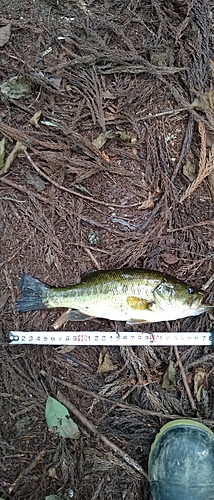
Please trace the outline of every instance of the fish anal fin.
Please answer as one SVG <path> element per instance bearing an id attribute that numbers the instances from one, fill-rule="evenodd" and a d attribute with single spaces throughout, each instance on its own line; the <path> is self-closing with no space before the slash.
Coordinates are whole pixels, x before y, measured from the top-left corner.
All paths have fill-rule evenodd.
<path id="1" fill-rule="evenodd" d="M 74 321 L 84 321 L 88 320 L 92 318 L 92 316 L 88 315 L 85 314 L 78 310 L 69 310 L 71 311 L 67 311 L 67 320 Z"/>
<path id="2" fill-rule="evenodd" d="M 145 299 L 140 298 L 138 297 L 132 296 L 128 296 L 126 299 L 129 307 L 135 310 L 148 310 L 151 303 Z"/>
<path id="3" fill-rule="evenodd" d="M 130 319 L 126 321 L 126 324 L 129 325 L 135 325 L 144 323 L 148 323 L 148 321 L 147 320 L 139 319 Z"/>

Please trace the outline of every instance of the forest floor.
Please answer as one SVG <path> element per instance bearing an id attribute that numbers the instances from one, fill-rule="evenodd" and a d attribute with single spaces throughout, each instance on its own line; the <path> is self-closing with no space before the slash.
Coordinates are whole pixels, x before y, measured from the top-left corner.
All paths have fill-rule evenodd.
<path id="1" fill-rule="evenodd" d="M 90 346 L 62 347 L 33 345 L 8 346 L 7 333 L 11 330 L 51 331 L 64 310 L 40 311 L 18 314 L 13 307 L 18 295 L 18 278 L 22 271 L 54 286 L 65 286 L 79 282 L 83 273 L 90 270 L 135 267 L 153 269 L 172 275 L 206 291 L 208 301 L 213 303 L 214 211 L 214 97 L 213 93 L 214 63 L 212 59 L 214 32 L 212 21 L 213 4 L 206 1 L 124 0 L 39 0 L 33 1 L 1 0 L 0 33 L 0 200 L 0 234 L 1 240 L 0 275 L 1 393 L 0 416 L 1 425 L 0 494 L 3 499 L 40 500 L 53 495 L 51 499 L 100 500 L 148 500 L 150 496 L 146 471 L 151 443 L 162 425 L 175 418 L 196 418 L 214 430 L 213 354 L 210 347 L 191 346 L 187 347 L 130 346 L 112 347 Z M 75 406 L 72 416 L 80 431 L 80 439 L 66 439 L 48 430 L 45 414 L 46 396 L 59 397 L 58 391 Z M 176 321 L 141 325 L 135 327 L 142 332 L 211 331 L 214 316 L 212 312 Z M 97 330 L 105 332 L 115 328 L 114 323 L 100 318 L 79 323 L 65 322 L 61 327 L 68 331 Z M 163 377 L 171 360 L 175 365 L 175 381 L 170 390 L 162 387 Z M 182 364 L 192 397 L 188 398 L 181 371 Z M 121 323 L 120 328 L 127 332 L 131 327 Z M 135 463 L 125 461 L 126 453 Z M 18 141 L 18 153 L 13 151 Z"/>

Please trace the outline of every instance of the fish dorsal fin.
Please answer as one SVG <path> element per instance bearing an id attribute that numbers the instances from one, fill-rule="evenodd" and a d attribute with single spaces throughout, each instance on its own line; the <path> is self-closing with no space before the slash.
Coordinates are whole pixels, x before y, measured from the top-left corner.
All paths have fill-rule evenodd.
<path id="1" fill-rule="evenodd" d="M 81 282 L 83 282 L 87 281 L 94 275 L 98 273 L 99 272 L 95 269 L 89 271 L 87 271 L 84 273 L 83 274 L 81 277 Z"/>
<path id="2" fill-rule="evenodd" d="M 128 296 L 126 299 L 129 307 L 135 310 L 148 310 L 150 305 L 151 305 L 151 302 L 147 301 L 148 300 L 144 299 L 138 297 L 132 296 Z"/>

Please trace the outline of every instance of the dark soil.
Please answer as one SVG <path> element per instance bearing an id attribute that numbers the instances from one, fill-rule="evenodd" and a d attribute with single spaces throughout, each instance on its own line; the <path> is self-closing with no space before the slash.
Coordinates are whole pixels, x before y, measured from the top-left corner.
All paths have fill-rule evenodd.
<path id="1" fill-rule="evenodd" d="M 214 34 L 212 19 L 213 2 L 202 0 L 104 0 L 47 0 L 27 1 L 1 0 L 0 29 L 10 23 L 10 38 L 1 46 L 0 84 L 16 76 L 25 76 L 33 89 L 29 96 L 18 100 L 0 94 L 0 140 L 6 137 L 6 157 L 19 140 L 28 149 L 16 158 L 7 173 L 0 176 L 1 293 L 0 298 L 1 324 L 1 425 L 0 494 L 3 499 L 38 500 L 54 493 L 64 500 L 72 497 L 76 500 L 149 499 L 149 484 L 145 475 L 151 443 L 162 425 L 173 418 L 196 418 L 214 430 L 213 355 L 209 347 L 180 347 L 179 351 L 193 399 L 188 400 L 179 365 L 175 364 L 176 384 L 171 392 L 162 388 L 163 377 L 170 360 L 176 362 L 176 351 L 166 347 L 108 347 L 108 352 L 115 369 L 97 374 L 101 347 L 75 347 L 69 351 L 51 346 L 8 346 L 6 342 L 8 330 L 53 330 L 53 324 L 63 311 L 41 311 L 19 315 L 13 309 L 18 293 L 17 283 L 20 272 L 25 272 L 55 286 L 65 286 L 79 281 L 82 273 L 93 268 L 108 269 L 130 266 L 154 269 L 168 273 L 207 291 L 207 300 L 213 304 L 214 221 L 213 216 L 214 182 L 211 170 L 214 156 L 213 40 Z M 48 431 L 45 416 L 47 393 L 56 398 L 58 389 L 80 411 L 80 417 L 72 415 L 82 433 L 79 440 L 65 439 Z M 138 326 L 140 331 L 210 331 L 214 317 L 209 313 L 173 322 Z M 116 326 L 105 319 L 81 323 L 64 322 L 65 330 L 108 330 Z M 116 138 L 110 139 L 98 150 L 91 142 L 102 133 L 112 130 Z M 196 181 L 190 181 L 184 171 L 188 159 L 196 167 Z M 203 372 L 201 394 L 193 394 L 199 368 Z M 124 453 L 116 452 L 98 437 L 102 434 Z M 30 122 L 37 110 L 42 112 L 37 128 Z M 139 467 L 125 461 L 123 454 L 128 453 Z M 95 428 L 94 434 L 84 422 L 85 416 Z"/>

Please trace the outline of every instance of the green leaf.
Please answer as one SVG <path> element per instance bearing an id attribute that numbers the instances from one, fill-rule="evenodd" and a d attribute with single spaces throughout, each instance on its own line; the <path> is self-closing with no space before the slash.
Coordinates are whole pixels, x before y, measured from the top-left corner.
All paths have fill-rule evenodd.
<path id="1" fill-rule="evenodd" d="M 64 438 L 79 439 L 80 435 L 80 432 L 75 422 L 71 419 L 67 408 L 58 401 L 50 396 L 48 396 L 45 411 L 46 421 L 49 428 L 52 432 L 57 433 Z"/>
<path id="2" fill-rule="evenodd" d="M 162 384 L 162 388 L 167 389 L 165 390 L 171 391 L 174 387 L 176 383 L 175 378 L 175 372 L 174 363 L 170 360 L 168 367 L 164 375 Z"/>

